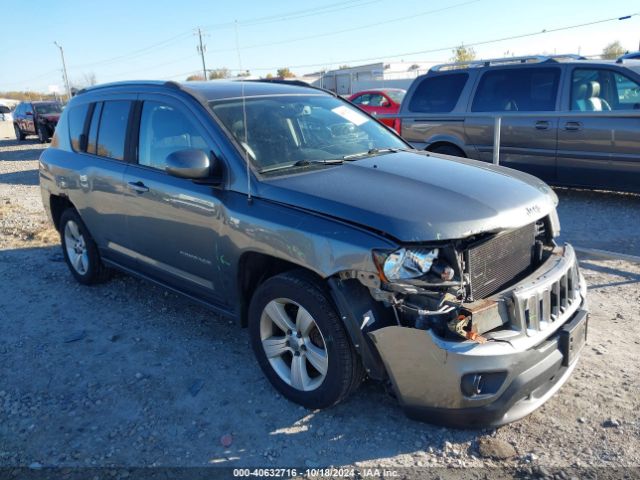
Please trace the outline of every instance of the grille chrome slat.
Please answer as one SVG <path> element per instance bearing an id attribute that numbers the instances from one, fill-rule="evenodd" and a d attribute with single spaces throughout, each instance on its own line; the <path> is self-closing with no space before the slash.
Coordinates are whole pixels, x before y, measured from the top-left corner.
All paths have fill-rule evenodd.
<path id="1" fill-rule="evenodd" d="M 513 307 L 513 325 L 526 332 L 527 336 L 532 336 L 543 330 L 547 329 L 563 320 L 578 307 L 581 301 L 579 279 L 579 273 L 575 254 L 570 247 L 565 247 L 570 249 L 566 257 L 561 259 L 557 268 L 552 273 L 547 275 L 530 285 L 525 285 L 515 288 L 512 293 Z"/>

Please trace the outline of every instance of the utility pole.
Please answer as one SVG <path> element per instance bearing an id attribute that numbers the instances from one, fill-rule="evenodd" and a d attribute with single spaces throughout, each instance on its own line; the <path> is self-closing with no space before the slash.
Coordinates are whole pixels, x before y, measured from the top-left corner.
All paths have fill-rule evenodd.
<path id="1" fill-rule="evenodd" d="M 70 101 L 71 97 L 71 92 L 69 84 L 66 66 L 63 49 L 63 47 L 57 43 L 57 41 L 52 42 L 59 48 L 61 56 L 63 69 L 63 74 L 67 95 L 67 101 Z"/>
<path id="2" fill-rule="evenodd" d="M 206 45 L 203 45 L 202 36 L 202 32 L 200 27 L 198 27 L 197 32 L 199 39 L 199 45 L 196 50 L 200 53 L 202 61 L 203 75 L 205 82 L 207 79 L 207 72 L 206 70 L 204 54 L 206 50 Z"/>

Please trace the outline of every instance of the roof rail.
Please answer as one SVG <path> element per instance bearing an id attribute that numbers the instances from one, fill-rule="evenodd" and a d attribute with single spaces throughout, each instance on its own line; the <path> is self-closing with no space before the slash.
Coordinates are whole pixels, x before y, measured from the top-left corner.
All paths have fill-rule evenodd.
<path id="1" fill-rule="evenodd" d="M 484 60 L 474 60 L 463 62 L 459 62 L 437 65 L 431 68 L 430 71 L 443 71 L 461 69 L 489 67 L 491 66 L 515 64 L 534 63 L 539 63 L 551 61 L 556 62 L 563 60 L 586 60 L 586 57 L 574 54 L 562 54 L 560 55 L 537 55 L 488 59 Z"/>

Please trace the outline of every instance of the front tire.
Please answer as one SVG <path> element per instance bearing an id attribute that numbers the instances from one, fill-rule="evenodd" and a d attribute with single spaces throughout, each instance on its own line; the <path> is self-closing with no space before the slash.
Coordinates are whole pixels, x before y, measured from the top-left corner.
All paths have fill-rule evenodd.
<path id="1" fill-rule="evenodd" d="M 364 375 L 361 362 L 352 345 L 329 295 L 320 282 L 305 272 L 294 271 L 278 275 L 267 280 L 255 292 L 249 308 L 249 332 L 252 348 L 263 373 L 277 390 L 288 399 L 310 409 L 325 408 L 339 403 L 358 387 Z"/>
<path id="2" fill-rule="evenodd" d="M 64 257 L 68 267 L 75 279 L 80 283 L 86 285 L 90 285 L 103 282 L 108 278 L 108 271 L 101 261 L 97 247 L 88 230 L 75 210 L 70 208 L 63 212 L 60 220 L 59 229 Z"/>

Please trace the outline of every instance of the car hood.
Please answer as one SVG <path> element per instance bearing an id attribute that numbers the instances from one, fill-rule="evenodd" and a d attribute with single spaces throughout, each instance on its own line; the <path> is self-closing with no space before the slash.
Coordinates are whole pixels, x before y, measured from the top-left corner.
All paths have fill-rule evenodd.
<path id="1" fill-rule="evenodd" d="M 556 208 L 557 196 L 543 181 L 525 173 L 473 160 L 424 153 L 398 152 L 375 156 L 335 166 L 325 166 L 309 171 L 263 180 L 258 193 L 260 197 L 334 217 L 381 232 L 401 242 L 416 242 L 465 238 L 473 234 L 520 227 L 541 218 Z"/>

